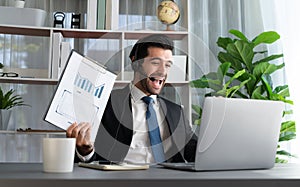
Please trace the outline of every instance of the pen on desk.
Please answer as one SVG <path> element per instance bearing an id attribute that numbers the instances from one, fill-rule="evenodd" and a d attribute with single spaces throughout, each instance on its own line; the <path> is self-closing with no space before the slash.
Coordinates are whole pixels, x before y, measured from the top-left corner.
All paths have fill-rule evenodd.
<path id="1" fill-rule="evenodd" d="M 111 165 L 120 165 L 124 163 L 117 161 L 112 161 L 100 160 L 95 162 L 99 163 L 97 164 Z"/>
<path id="2" fill-rule="evenodd" d="M 34 78 L 36 77 L 30 76 L 20 76 L 20 78 Z"/>

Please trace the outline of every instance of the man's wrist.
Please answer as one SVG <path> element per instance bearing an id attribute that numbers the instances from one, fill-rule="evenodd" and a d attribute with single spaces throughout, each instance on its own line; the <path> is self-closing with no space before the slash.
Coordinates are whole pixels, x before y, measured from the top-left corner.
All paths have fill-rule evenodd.
<path id="1" fill-rule="evenodd" d="M 93 145 L 85 145 L 81 146 L 79 148 L 79 146 L 76 148 L 79 154 L 83 156 L 89 155 L 92 151 L 93 153 L 94 148 Z"/>
<path id="2" fill-rule="evenodd" d="M 76 153 L 79 159 L 84 162 L 88 162 L 92 157 L 94 154 L 94 149 L 92 149 L 92 150 L 89 154 L 85 155 L 81 155 L 81 154 L 78 150 L 78 148 L 76 148 Z"/>

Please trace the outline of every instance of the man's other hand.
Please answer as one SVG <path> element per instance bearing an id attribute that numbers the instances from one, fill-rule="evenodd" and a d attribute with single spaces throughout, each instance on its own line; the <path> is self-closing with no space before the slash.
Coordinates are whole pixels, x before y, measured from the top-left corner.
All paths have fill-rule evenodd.
<path id="1" fill-rule="evenodd" d="M 76 138 L 76 146 L 77 150 L 82 156 L 86 156 L 87 155 L 93 151 L 93 144 L 90 140 L 91 131 L 91 127 L 90 123 L 82 122 L 78 124 L 75 122 L 67 129 L 66 134 L 68 138 Z"/>

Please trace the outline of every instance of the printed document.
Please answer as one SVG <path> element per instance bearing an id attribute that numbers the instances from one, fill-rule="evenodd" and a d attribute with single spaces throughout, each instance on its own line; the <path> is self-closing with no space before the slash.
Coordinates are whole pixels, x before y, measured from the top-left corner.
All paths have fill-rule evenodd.
<path id="1" fill-rule="evenodd" d="M 91 139 L 94 143 L 96 137 L 99 125 L 105 108 L 114 84 L 116 78 L 115 74 L 107 70 L 101 65 L 90 59 L 85 57 L 73 50 L 72 50 L 68 60 L 68 62 L 61 77 L 54 95 L 44 119 L 46 121 L 66 130 L 72 123 L 89 122 L 92 126 Z"/>

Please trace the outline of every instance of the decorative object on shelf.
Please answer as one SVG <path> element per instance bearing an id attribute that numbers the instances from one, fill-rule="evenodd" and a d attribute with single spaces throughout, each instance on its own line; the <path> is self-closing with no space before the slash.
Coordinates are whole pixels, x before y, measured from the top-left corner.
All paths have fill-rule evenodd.
<path id="1" fill-rule="evenodd" d="M 71 22 L 71 28 L 80 28 L 80 26 L 81 14 L 78 14 L 72 13 Z"/>
<path id="2" fill-rule="evenodd" d="M 0 77 L 17 77 L 20 75 L 18 73 L 12 72 L 4 72 L 2 68 L 0 71 Z"/>
<path id="3" fill-rule="evenodd" d="M 12 109 L 13 107 L 20 106 L 30 106 L 26 104 L 25 104 L 21 96 L 19 95 L 13 95 L 15 91 L 16 90 L 10 89 L 8 92 L 4 93 L 0 86 L 0 130 L 7 130 L 9 120 L 11 115 Z"/>
<path id="4" fill-rule="evenodd" d="M 8 126 L 9 120 L 11 116 L 12 110 L 1 110 L 0 108 L 0 131 L 3 130 L 8 130 Z"/>
<path id="5" fill-rule="evenodd" d="M 13 72 L 5 72 L 5 67 L 1 62 L 0 65 L 0 77 L 18 77 L 19 75 L 17 73 Z"/>
<path id="6" fill-rule="evenodd" d="M 25 6 L 25 1 L 23 0 L 15 0 L 14 3 L 14 7 L 19 8 L 24 8 Z"/>
<path id="7" fill-rule="evenodd" d="M 261 45 L 272 44 L 281 37 L 276 32 L 272 31 L 264 32 L 260 34 L 252 40 L 250 40 L 241 32 L 237 30 L 231 30 L 228 32 L 237 37 L 233 39 L 228 37 L 219 37 L 217 45 L 225 50 L 218 53 L 218 59 L 221 63 L 218 68 L 217 72 L 211 72 L 196 80 L 190 82 L 192 87 L 211 90 L 211 92 L 206 94 L 206 96 L 212 96 L 233 97 L 249 99 L 275 100 L 284 102 L 287 104 L 292 105 L 293 101 L 287 99 L 289 96 L 289 89 L 288 85 L 280 85 L 273 89 L 273 82 L 271 74 L 284 67 L 284 63 L 278 65 L 270 63 L 270 61 L 283 57 L 283 54 L 275 54 L 268 56 L 268 50 L 258 51 L 255 49 L 266 49 L 260 47 Z M 290 120 L 286 121 L 285 116 L 292 113 L 290 109 L 289 111 L 284 111 L 279 138 L 279 143 L 282 142 L 291 140 L 296 137 L 295 122 Z M 281 156 L 294 156 L 284 150 L 282 150 L 278 144 L 276 163 L 288 162 Z M 197 124 L 200 124 L 202 110 L 200 106 L 192 105 L 193 109 L 198 115 L 194 119 Z"/>
<path id="8" fill-rule="evenodd" d="M 157 8 L 157 16 L 158 18 L 162 23 L 167 25 L 166 31 L 167 30 L 171 30 L 170 27 L 170 25 L 174 24 L 179 20 L 180 16 L 180 12 L 179 8 L 175 2 L 171 0 L 164 0 L 166 1 L 162 1 Z"/>
<path id="9" fill-rule="evenodd" d="M 52 26 L 57 27 L 55 26 L 59 25 L 63 28 L 64 28 L 64 24 L 65 14 L 62 12 L 55 12 L 54 15 L 54 25 Z"/>
<path id="10" fill-rule="evenodd" d="M 1 62 L 0 65 L 0 77 L 18 77 L 19 75 L 17 73 L 13 72 L 5 72 L 5 67 Z"/>
<path id="11" fill-rule="evenodd" d="M 3 25 L 25 26 L 44 27 L 45 25 L 45 21 L 47 16 L 47 12 L 45 10 L 34 8 L 20 8 L 5 6 L 0 6 L 0 15 L 1 13 L 0 20 L 0 24 Z"/>

